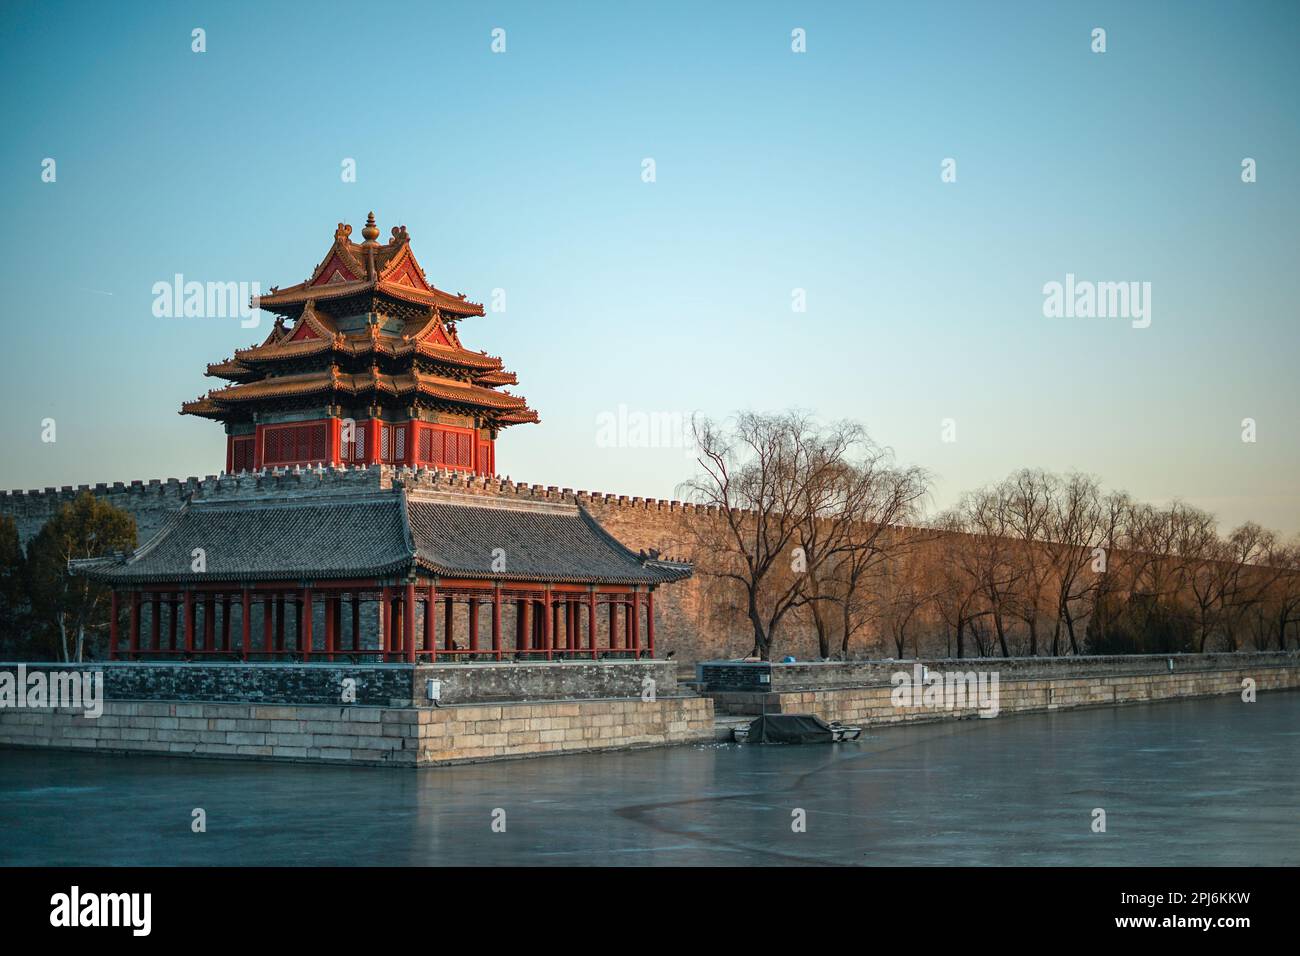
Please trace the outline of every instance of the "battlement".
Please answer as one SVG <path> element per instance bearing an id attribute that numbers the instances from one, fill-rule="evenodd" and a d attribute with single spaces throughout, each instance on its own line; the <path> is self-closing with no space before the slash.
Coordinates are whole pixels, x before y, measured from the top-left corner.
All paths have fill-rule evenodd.
<path id="1" fill-rule="evenodd" d="M 25 503 L 40 504 L 68 502 L 84 492 L 111 499 L 118 496 L 153 496 L 183 501 L 188 495 L 205 498 L 275 496 L 297 493 L 330 493 L 391 488 L 396 480 L 415 488 L 457 489 L 463 493 L 528 496 L 532 498 L 600 503 L 604 505 L 659 510 L 695 510 L 716 512 L 717 508 L 700 506 L 678 500 L 650 498 L 518 482 L 506 478 L 471 475 L 453 470 L 383 465 L 349 467 L 345 466 L 297 467 L 196 477 L 141 480 L 24 490 L 0 490 L 0 512 L 11 513 Z"/>
<path id="2" fill-rule="evenodd" d="M 370 466 L 296 467 L 198 477 L 140 480 L 0 492 L 0 514 L 15 518 L 22 540 L 28 540 L 62 506 L 86 491 L 136 516 L 142 540 L 161 515 L 180 506 L 189 497 L 206 500 L 242 500 L 340 494 L 387 489 L 399 482 L 414 490 L 433 490 L 543 501 L 577 502 L 594 509 L 679 513 L 717 514 L 717 508 L 670 499 L 659 499 L 512 481 L 509 477 L 474 475 L 452 470 L 374 464 Z"/>

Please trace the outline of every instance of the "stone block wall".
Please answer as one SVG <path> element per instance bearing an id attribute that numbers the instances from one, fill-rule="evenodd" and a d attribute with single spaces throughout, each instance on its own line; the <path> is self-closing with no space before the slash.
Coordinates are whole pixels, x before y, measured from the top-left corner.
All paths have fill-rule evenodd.
<path id="1" fill-rule="evenodd" d="M 696 664 L 697 678 L 707 690 L 722 692 L 766 692 L 889 684 L 893 674 L 902 671 L 911 675 L 916 664 L 935 671 L 971 671 L 998 672 L 1002 681 L 1035 676 L 1072 676 L 1173 673 L 1255 667 L 1300 667 L 1300 653 L 1279 652 L 1055 657 L 986 658 L 804 662 L 789 664 L 773 662 L 707 661 Z"/>
<path id="2" fill-rule="evenodd" d="M 655 696 L 674 696 L 678 690 L 675 662 L 659 660 L 608 660 L 595 662 L 409 664 L 137 662 L 111 662 L 80 664 L 0 662 L 0 670 L 17 676 L 20 666 L 28 676 L 37 672 L 103 673 L 105 700 L 142 700 L 311 704 L 334 705 L 343 703 L 344 682 L 350 680 L 357 705 L 404 707 L 428 705 L 426 680 L 440 680 L 442 705 L 465 703 L 639 697 L 651 687 Z"/>
<path id="3" fill-rule="evenodd" d="M 108 701 L 97 719 L 71 708 L 0 709 L 0 746 L 68 749 L 84 751 L 415 767 L 582 751 L 657 746 L 711 739 L 713 722 L 711 702 L 698 697 L 670 697 L 653 700 L 596 700 L 423 708 L 355 707 L 237 703 L 173 703 L 157 701 Z"/>
<path id="4" fill-rule="evenodd" d="M 472 705 L 434 710 L 419 726 L 419 764 L 437 764 L 593 750 L 624 749 L 711 740 L 714 724 L 712 706 L 706 698 L 680 697 L 647 702 L 637 699 Z"/>
<path id="5" fill-rule="evenodd" d="M 1055 677 L 998 677 L 998 715 L 1052 711 L 1091 706 L 1105 706 L 1241 693 L 1243 678 L 1254 679 L 1257 693 L 1300 688 L 1300 666 L 1245 665 L 1212 670 Z M 949 709 L 926 707 L 895 707 L 891 701 L 892 685 L 878 684 L 870 686 L 791 690 L 766 693 L 724 692 L 710 693 L 717 712 L 736 715 L 767 713 L 812 713 L 828 721 L 836 720 L 857 725 L 881 725 L 905 722 L 947 720 L 978 716 L 978 706 Z"/>

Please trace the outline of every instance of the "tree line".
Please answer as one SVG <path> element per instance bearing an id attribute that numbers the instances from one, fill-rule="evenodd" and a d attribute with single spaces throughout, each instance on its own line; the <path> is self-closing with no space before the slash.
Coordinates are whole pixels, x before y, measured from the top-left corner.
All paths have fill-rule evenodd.
<path id="1" fill-rule="evenodd" d="M 711 582 L 718 622 L 752 631 L 753 655 L 769 660 L 779 646 L 806 647 L 823 659 L 859 656 L 940 657 L 1153 653 L 1286 649 L 1300 642 L 1300 545 L 1250 522 L 1223 536 L 1214 515 L 1181 502 L 1160 508 L 1102 488 L 1093 476 L 1026 469 L 965 495 L 950 510 L 929 514 L 931 476 L 919 467 L 902 467 L 855 422 L 822 425 L 806 413 L 746 413 L 725 424 L 699 417 L 693 425 L 701 472 L 683 487 L 686 497 L 709 510 L 692 527 L 698 575 Z"/>

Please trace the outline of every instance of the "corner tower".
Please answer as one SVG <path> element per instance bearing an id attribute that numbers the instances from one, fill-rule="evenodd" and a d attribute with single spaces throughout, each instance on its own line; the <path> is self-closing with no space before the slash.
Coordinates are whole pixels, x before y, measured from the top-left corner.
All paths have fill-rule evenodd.
<path id="1" fill-rule="evenodd" d="M 518 383 L 515 374 L 504 370 L 501 359 L 463 348 L 456 325 L 467 317 L 485 315 L 481 305 L 431 286 L 412 253 L 405 225 L 393 228 L 388 243 L 378 244 L 379 230 L 371 212 L 358 245 L 351 241 L 352 226 L 339 223 L 330 249 L 307 281 L 284 289 L 274 287 L 255 304 L 279 317 L 264 343 L 235 353 L 232 358 L 208 366 L 206 374 L 231 383 L 181 407 L 181 412 L 223 422 L 227 435 L 227 473 L 294 465 L 387 463 L 448 468 L 483 475 L 496 474 L 495 440 L 503 427 L 540 420 L 524 399 L 502 389 Z"/>

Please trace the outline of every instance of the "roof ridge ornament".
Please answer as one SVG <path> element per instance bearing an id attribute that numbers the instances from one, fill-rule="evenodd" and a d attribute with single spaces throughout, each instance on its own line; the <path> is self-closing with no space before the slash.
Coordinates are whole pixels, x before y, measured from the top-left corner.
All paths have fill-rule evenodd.
<path id="1" fill-rule="evenodd" d="M 349 242 L 352 231 L 352 225 L 340 222 L 337 227 L 334 239 L 340 242 Z"/>
<path id="2" fill-rule="evenodd" d="M 362 230 L 362 234 L 365 240 L 365 245 L 370 246 L 378 245 L 376 241 L 380 233 L 379 227 L 377 227 L 373 210 L 368 215 L 366 224 Z"/>

